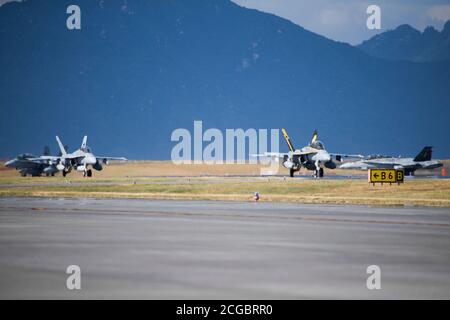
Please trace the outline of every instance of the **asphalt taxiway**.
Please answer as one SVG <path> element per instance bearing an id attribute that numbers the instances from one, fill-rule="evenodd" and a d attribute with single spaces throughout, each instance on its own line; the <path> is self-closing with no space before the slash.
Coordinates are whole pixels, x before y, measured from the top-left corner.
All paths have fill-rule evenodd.
<path id="1" fill-rule="evenodd" d="M 450 298 L 450 210 L 445 208 L 337 206 L 242 202 L 73 199 L 23 198 L 0 198 L 0 298 L 103 298 L 204 299 L 226 298 L 235 299 L 275 299 L 344 298 L 369 299 Z M 66 285 L 66 267 L 77 264 L 81 269 L 81 290 L 67 290 Z M 368 290 L 366 285 L 368 265 L 378 265 L 381 270 L 381 290 Z"/>

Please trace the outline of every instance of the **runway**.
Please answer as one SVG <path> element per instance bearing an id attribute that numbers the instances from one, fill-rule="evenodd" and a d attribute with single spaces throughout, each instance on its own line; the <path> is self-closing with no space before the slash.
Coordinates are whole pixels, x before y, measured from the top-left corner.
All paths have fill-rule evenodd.
<path id="1" fill-rule="evenodd" d="M 425 298 L 450 299 L 450 210 L 412 207 L 390 208 L 359 206 L 336 206 L 241 202 L 72 199 L 22 198 L 0 198 L 0 299 L 61 299 L 119 298 L 180 299 L 343 299 L 406 299 Z M 66 285 L 66 267 L 77 264 L 81 269 L 81 290 L 67 290 Z M 378 265 L 381 270 L 381 290 L 368 290 L 366 285 L 368 265 Z"/>

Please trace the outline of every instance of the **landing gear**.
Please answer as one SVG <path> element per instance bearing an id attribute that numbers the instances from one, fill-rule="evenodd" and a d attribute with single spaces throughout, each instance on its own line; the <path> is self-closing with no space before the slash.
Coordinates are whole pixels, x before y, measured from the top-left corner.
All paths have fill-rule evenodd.
<path id="1" fill-rule="evenodd" d="M 319 170 L 315 170 L 313 176 L 315 178 L 319 178 L 317 177 L 321 178 L 324 177 L 324 170 L 323 168 L 319 168 Z"/>
<path id="2" fill-rule="evenodd" d="M 64 169 L 62 172 L 63 177 L 66 177 L 67 173 Z"/>
<path id="3" fill-rule="evenodd" d="M 89 170 L 85 170 L 84 173 L 84 177 L 92 177 L 92 171 L 90 168 Z"/>
<path id="4" fill-rule="evenodd" d="M 294 177 L 294 174 L 295 170 L 294 169 L 290 169 L 290 177 Z"/>

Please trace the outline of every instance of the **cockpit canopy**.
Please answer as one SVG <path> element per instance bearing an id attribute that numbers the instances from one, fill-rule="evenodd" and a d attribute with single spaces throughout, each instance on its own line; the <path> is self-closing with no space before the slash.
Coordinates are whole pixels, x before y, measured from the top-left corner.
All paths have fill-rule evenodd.
<path id="1" fill-rule="evenodd" d="M 310 145 L 310 147 L 320 150 L 325 150 L 324 145 L 321 141 L 317 140 L 313 142 Z"/>
<path id="2" fill-rule="evenodd" d="M 91 148 L 89 146 L 85 146 L 87 147 L 81 148 L 81 152 L 82 151 L 86 153 L 92 153 Z"/>
<path id="3" fill-rule="evenodd" d="M 21 154 L 17 156 L 17 159 L 20 160 L 27 160 L 29 158 L 34 158 L 36 157 L 32 154 L 26 153 L 22 154 Z"/>

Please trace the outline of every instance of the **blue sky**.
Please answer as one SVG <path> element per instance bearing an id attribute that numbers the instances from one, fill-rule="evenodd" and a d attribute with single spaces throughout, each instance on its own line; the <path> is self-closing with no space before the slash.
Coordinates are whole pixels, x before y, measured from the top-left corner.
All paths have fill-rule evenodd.
<path id="1" fill-rule="evenodd" d="M 430 25 L 441 31 L 446 20 L 450 19 L 450 0 L 376 0 L 370 1 L 358 0 L 244 0 L 231 0 L 242 6 L 257 9 L 261 11 L 272 13 L 287 19 L 309 30 L 335 40 L 354 44 L 358 44 L 376 34 L 406 23 L 422 31 L 425 27 Z M 381 10 L 381 30 L 369 30 L 366 26 L 366 20 L 368 16 L 366 12 L 367 7 L 372 4 L 380 6 Z"/>

